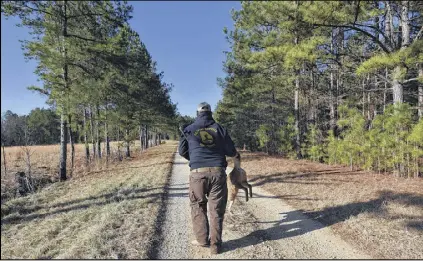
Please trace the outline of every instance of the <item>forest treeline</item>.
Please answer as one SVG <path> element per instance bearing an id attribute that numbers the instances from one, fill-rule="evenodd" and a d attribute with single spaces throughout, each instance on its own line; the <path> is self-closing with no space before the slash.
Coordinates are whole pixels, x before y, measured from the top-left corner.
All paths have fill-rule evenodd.
<path id="1" fill-rule="evenodd" d="M 294 158 L 307 158 L 317 161 L 348 165 L 355 168 L 394 173 L 398 176 L 419 177 L 423 172 L 423 47 L 422 16 L 423 2 L 418 1 L 243 1 L 241 10 L 232 10 L 234 30 L 223 29 L 231 46 L 224 64 L 226 76 L 218 80 L 223 90 L 223 99 L 218 103 L 216 115 L 217 120 L 229 128 L 230 132 L 238 146 L 245 146 L 251 150 L 263 150 L 270 154 L 280 154 Z"/>
<path id="2" fill-rule="evenodd" d="M 58 144 L 60 141 L 60 118 L 56 111 L 50 108 L 35 108 L 27 115 L 19 115 L 9 110 L 4 113 L 2 117 L 1 129 L 2 145 L 7 146 L 21 146 L 44 145 Z M 83 122 L 77 122 L 74 132 L 74 143 L 84 143 L 84 137 Z M 157 133 L 157 137 L 154 136 L 155 133 L 150 133 L 150 140 L 169 138 L 175 135 L 174 131 L 169 132 L 163 132 Z M 108 132 L 109 141 L 117 141 L 119 140 L 117 128 L 111 128 Z M 139 130 L 132 129 L 131 141 L 132 140 L 136 139 L 139 133 Z M 88 140 L 96 139 L 95 135 L 91 137 L 89 130 L 88 135 Z M 100 134 L 100 139 L 101 143 L 105 142 L 104 137 Z M 93 126 L 89 125 L 91 121 L 88 121 L 88 128 L 95 128 L 95 123 Z M 177 120 L 184 117 L 178 115 Z M 104 130 L 100 130 L 102 135 Z"/>
<path id="3" fill-rule="evenodd" d="M 19 18 L 19 25 L 29 29 L 33 39 L 22 41 L 26 59 L 33 59 L 38 63 L 35 72 L 43 84 L 39 86 L 30 86 L 29 89 L 44 95 L 52 109 L 43 110 L 36 109 L 26 116 L 18 116 L 9 111 L 2 116 L 2 143 L 6 145 L 22 145 L 60 143 L 60 153 L 58 161 L 60 168 L 59 174 L 61 181 L 66 179 L 67 142 L 71 143 L 72 167 L 74 158 L 74 143 L 80 141 L 84 143 L 87 165 L 92 159 L 103 157 L 110 158 L 110 142 L 112 138 L 126 143 L 126 156 L 130 156 L 130 143 L 136 139 L 140 139 L 143 149 L 147 148 L 149 139 L 161 140 L 166 132 L 176 134 L 178 113 L 170 98 L 172 85 L 163 81 L 163 73 L 157 71 L 156 65 L 137 32 L 132 29 L 128 22 L 134 8 L 125 1 L 63 1 L 1 1 L 1 12 L 5 17 L 14 16 Z M 101 155 L 101 146 L 105 146 L 105 155 Z M 13 124 L 23 128 L 12 128 Z"/>
<path id="4" fill-rule="evenodd" d="M 60 140 L 60 117 L 51 109 L 35 108 L 27 115 L 19 115 L 9 110 L 2 115 L 1 124 L 1 141 L 3 146 L 16 146 L 57 144 Z"/>

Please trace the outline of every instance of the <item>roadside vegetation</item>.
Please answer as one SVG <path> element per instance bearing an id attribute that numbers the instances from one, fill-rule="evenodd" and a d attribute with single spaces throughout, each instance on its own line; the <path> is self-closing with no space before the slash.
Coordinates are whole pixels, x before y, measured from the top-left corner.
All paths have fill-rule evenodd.
<path id="1" fill-rule="evenodd" d="M 263 151 L 271 155 L 281 155 L 294 159 L 306 158 L 318 162 L 347 165 L 352 169 L 372 170 L 381 173 L 389 173 L 399 177 L 417 178 L 423 176 L 423 15 L 423 3 L 416 1 L 298 1 L 294 2 L 282 1 L 261 2 L 248 1 L 242 2 L 241 9 L 232 11 L 233 30 L 224 29 L 231 48 L 224 65 L 226 76 L 218 80 L 223 90 L 223 97 L 216 108 L 216 119 L 227 127 L 239 147 L 254 151 Z"/>
<path id="2" fill-rule="evenodd" d="M 67 182 L 58 182 L 50 185 L 37 193 L 7 201 L 1 205 L 1 259 L 42 259 L 46 258 L 79 259 L 147 259 L 155 234 L 155 224 L 158 212 L 162 202 L 162 196 L 170 174 L 177 143 L 173 141 L 168 141 L 164 144 L 151 148 L 123 163 L 115 165 L 107 169 L 100 169 L 71 179 Z"/>
<path id="3" fill-rule="evenodd" d="M 260 187 L 268 191 L 310 217 L 315 219 L 332 229 L 344 239 L 365 253 L 370 253 L 374 258 L 383 259 L 389 258 L 402 259 L 423 259 L 423 253 L 420 246 L 423 239 L 423 180 L 408 179 L 400 178 L 389 175 L 381 175 L 376 172 L 355 170 L 339 165 L 329 165 L 306 160 L 295 160 L 284 158 L 280 156 L 269 156 L 264 153 L 250 152 L 241 152 L 242 166 L 247 172 L 251 184 L 255 187 Z M 234 166 L 231 160 L 228 166 Z"/>
<path id="4" fill-rule="evenodd" d="M 2 115 L 2 146 L 25 146 L 60 143 L 60 150 L 55 161 L 59 167 L 58 176 L 61 181 L 66 180 L 75 166 L 75 144 L 80 143 L 84 144 L 85 164 L 90 165 L 92 161 L 104 158 L 108 161 L 111 156 L 110 141 L 124 141 L 120 156 L 130 157 L 130 145 L 135 140 L 139 140 L 143 149 L 148 149 L 150 140 L 159 140 L 176 132 L 176 106 L 170 99 L 172 84 L 163 81 L 163 72 L 158 71 L 155 62 L 137 32 L 132 29 L 128 21 L 132 18 L 133 7 L 128 2 L 110 1 L 2 1 L 1 6 L 2 17 L 18 17 L 18 26 L 26 27 L 29 31 L 31 38 L 22 42 L 25 58 L 36 61 L 37 66 L 34 72 L 40 81 L 40 86 L 27 86 L 29 90 L 44 95 L 51 109 L 47 110 L 34 109 L 29 115 L 19 116 L 10 111 Z M 7 170 L 7 164 L 2 166 Z M 67 144 L 71 145 L 69 151 Z"/>

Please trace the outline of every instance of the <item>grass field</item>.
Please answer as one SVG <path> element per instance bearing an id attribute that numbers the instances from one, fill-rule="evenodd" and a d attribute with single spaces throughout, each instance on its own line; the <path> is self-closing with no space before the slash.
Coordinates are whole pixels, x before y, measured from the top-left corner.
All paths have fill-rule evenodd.
<path id="1" fill-rule="evenodd" d="M 30 159 L 32 176 L 37 180 L 56 182 L 59 178 L 59 157 L 60 149 L 58 145 L 46 145 L 44 146 L 33 146 L 27 147 L 30 151 L 31 155 Z M 3 150 L 1 150 L 1 194 L 2 202 L 6 199 L 13 198 L 16 190 L 15 177 L 15 173 L 20 171 L 27 172 L 26 156 L 24 147 L 5 147 L 5 153 L 7 172 L 4 171 Z M 71 162 L 70 145 L 68 145 L 67 162 L 67 176 L 70 178 L 79 177 L 84 175 L 88 175 L 93 172 L 106 169 L 108 165 L 104 156 L 99 160 L 93 160 L 92 147 L 90 143 L 90 151 L 91 163 L 87 168 L 86 164 L 85 153 L 85 148 L 83 144 L 75 144 L 75 161 L 73 171 L 71 168 Z M 117 142 L 111 142 L 111 155 L 109 163 L 112 165 L 117 163 Z M 140 148 L 139 141 L 135 141 L 130 145 L 132 156 L 139 156 L 140 152 Z M 105 155 L 105 144 L 101 143 L 102 155 Z M 124 148 L 121 148 L 121 153 L 124 154 Z"/>
<path id="2" fill-rule="evenodd" d="M 291 160 L 278 157 L 272 157 L 259 153 L 252 153 L 246 152 L 242 154 L 242 166 L 247 172 L 250 182 L 267 190 L 280 197 L 288 203 L 329 226 L 339 233 L 346 239 L 364 251 L 371 253 L 378 258 L 423 259 L 422 243 L 423 239 L 423 179 L 410 179 L 396 178 L 390 175 L 380 175 L 372 172 L 352 171 L 345 167 L 316 163 L 305 160 Z"/>
<path id="3" fill-rule="evenodd" d="M 141 154 L 119 164 L 114 164 L 105 169 L 93 170 L 83 175 L 77 176 L 66 182 L 59 182 L 52 184 L 38 192 L 28 196 L 10 200 L 1 205 L 2 224 L 1 235 L 1 259 L 40 259 L 44 258 L 75 259 L 110 259 L 114 258 L 127 259 L 143 259 L 148 258 L 148 253 L 154 240 L 155 224 L 166 183 L 171 170 L 173 158 L 177 143 L 168 140 L 165 144 L 151 148 Z M 47 164 L 48 160 L 40 157 L 37 164 Z M 46 149 L 45 155 L 50 155 L 54 159 L 54 153 Z"/>

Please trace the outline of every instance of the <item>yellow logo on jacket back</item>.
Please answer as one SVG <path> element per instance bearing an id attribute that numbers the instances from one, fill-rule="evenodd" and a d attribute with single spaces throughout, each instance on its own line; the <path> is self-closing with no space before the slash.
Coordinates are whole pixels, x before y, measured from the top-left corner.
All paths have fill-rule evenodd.
<path id="1" fill-rule="evenodd" d="M 200 146 L 213 147 L 215 146 L 215 142 L 213 136 L 207 131 L 212 131 L 217 132 L 217 130 L 213 128 L 205 128 L 197 130 L 194 134 L 196 137 L 200 136 L 201 141 L 200 142 Z"/>

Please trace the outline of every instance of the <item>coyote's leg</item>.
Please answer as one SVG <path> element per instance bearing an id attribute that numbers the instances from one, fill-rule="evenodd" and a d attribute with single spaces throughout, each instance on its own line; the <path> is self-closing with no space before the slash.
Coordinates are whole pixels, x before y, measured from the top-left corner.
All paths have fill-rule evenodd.
<path id="1" fill-rule="evenodd" d="M 248 191 L 246 187 L 244 187 L 242 183 L 236 183 L 238 184 L 234 184 L 237 189 L 241 189 L 245 191 L 246 195 L 246 201 L 248 201 Z"/>
<path id="2" fill-rule="evenodd" d="M 242 187 L 243 191 L 244 190 L 246 194 L 246 201 L 250 200 L 249 199 L 248 194 L 248 189 L 246 187 Z"/>
<path id="3" fill-rule="evenodd" d="M 252 196 L 252 186 L 250 184 L 249 185 L 247 181 L 245 181 L 241 183 L 243 187 L 244 187 L 247 194 L 248 194 L 247 187 L 249 190 L 249 194 L 251 198 Z M 247 196 L 247 200 L 248 202 L 248 198 Z"/>
<path id="4" fill-rule="evenodd" d="M 232 205 L 234 201 L 235 200 L 231 200 L 230 202 L 229 200 L 228 213 L 231 214 L 232 214 L 231 209 Z"/>
<path id="5" fill-rule="evenodd" d="M 247 184 L 249 188 L 250 196 L 252 199 L 252 185 L 251 185 L 247 183 Z"/>
<path id="6" fill-rule="evenodd" d="M 232 215 L 231 208 L 235 200 L 236 196 L 238 192 L 238 188 L 236 187 L 232 187 L 229 191 L 229 200 L 228 213 Z"/>

